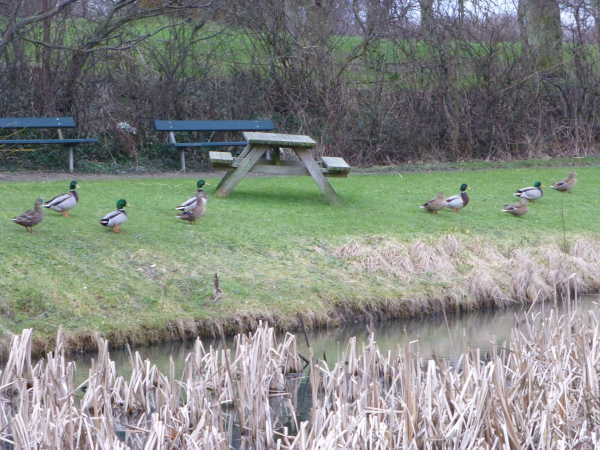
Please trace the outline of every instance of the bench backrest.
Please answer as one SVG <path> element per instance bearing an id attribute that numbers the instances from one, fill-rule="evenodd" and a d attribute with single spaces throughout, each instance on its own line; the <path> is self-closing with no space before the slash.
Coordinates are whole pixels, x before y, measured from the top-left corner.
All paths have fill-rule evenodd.
<path id="1" fill-rule="evenodd" d="M 0 118 L 0 128 L 76 128 L 75 120 L 71 117 L 54 117 L 52 118 Z"/>
<path id="2" fill-rule="evenodd" d="M 178 131 L 268 131 L 275 130 L 272 120 L 155 120 L 155 129 L 159 131 L 177 132 Z"/>

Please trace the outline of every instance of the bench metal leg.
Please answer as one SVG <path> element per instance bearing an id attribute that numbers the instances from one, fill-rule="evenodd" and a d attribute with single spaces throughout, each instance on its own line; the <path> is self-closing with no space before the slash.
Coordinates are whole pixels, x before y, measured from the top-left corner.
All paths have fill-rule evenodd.
<path id="1" fill-rule="evenodd" d="M 69 170 L 70 173 L 73 173 L 74 169 L 74 157 L 73 148 L 69 148 L 69 154 L 68 158 Z"/>
<path id="2" fill-rule="evenodd" d="M 335 191 L 323 174 L 320 167 L 311 154 L 310 150 L 295 147 L 294 150 L 324 195 L 329 203 L 333 204 L 338 203 L 339 200 Z"/>
<path id="3" fill-rule="evenodd" d="M 183 150 L 181 150 L 180 154 L 181 170 L 182 172 L 186 172 L 186 166 L 185 155 L 185 151 Z"/>
<path id="4" fill-rule="evenodd" d="M 248 173 L 255 165 L 269 148 L 268 146 L 253 146 L 243 160 L 239 161 L 239 165 L 235 170 L 228 172 L 220 184 L 216 192 L 217 197 L 227 197 L 237 185 Z"/>

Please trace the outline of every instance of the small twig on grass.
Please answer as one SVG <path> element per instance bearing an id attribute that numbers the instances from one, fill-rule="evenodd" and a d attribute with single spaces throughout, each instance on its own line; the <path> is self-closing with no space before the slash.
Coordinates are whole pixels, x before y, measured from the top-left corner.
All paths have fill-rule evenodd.
<path id="1" fill-rule="evenodd" d="M 219 280 L 218 273 L 214 273 L 213 284 L 213 292 L 210 298 L 215 303 L 219 301 L 223 295 L 223 292 L 221 288 L 220 289 L 220 284 Z"/>

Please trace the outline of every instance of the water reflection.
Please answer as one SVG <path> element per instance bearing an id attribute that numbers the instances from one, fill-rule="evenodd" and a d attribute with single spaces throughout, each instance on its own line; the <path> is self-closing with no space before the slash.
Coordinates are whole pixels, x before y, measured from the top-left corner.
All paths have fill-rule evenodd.
<path id="1" fill-rule="evenodd" d="M 420 356 L 426 358 L 434 355 L 455 362 L 461 354 L 472 349 L 479 348 L 485 351 L 497 345 L 503 345 L 514 329 L 524 324 L 531 317 L 543 318 L 555 310 L 573 309 L 579 314 L 587 314 L 591 310 L 597 309 L 600 296 L 584 297 L 573 305 L 557 307 L 550 304 L 540 305 L 527 309 L 510 309 L 493 312 L 481 312 L 458 315 L 438 315 L 419 320 L 393 321 L 370 325 L 360 324 L 311 332 L 306 337 L 301 333 L 297 334 L 298 348 L 303 355 L 327 360 L 330 367 L 342 357 L 350 337 L 356 337 L 359 345 L 368 341 L 370 333 L 374 331 L 379 350 L 383 352 L 396 352 L 408 346 Z M 300 422 L 311 420 L 312 402 L 311 385 L 307 376 L 298 375 L 286 379 L 284 392 L 278 391 L 268 399 L 270 421 L 275 442 L 279 437 L 279 432 L 286 430 L 286 435 L 294 435 Z M 174 363 L 176 377 L 180 376 L 186 356 L 193 350 L 193 341 L 137 348 L 143 358 L 148 359 L 164 373 L 168 373 L 171 359 Z M 218 411 L 222 418 L 222 430 L 226 435 L 229 448 L 240 450 L 256 449 L 252 437 L 242 431 L 238 414 L 231 404 L 226 403 Z M 150 428 L 149 417 L 144 415 L 142 423 L 138 417 L 130 418 L 123 416 L 115 419 L 116 435 L 131 449 L 145 448 L 147 435 L 138 432 L 141 426 Z M 123 350 L 110 352 L 120 375 L 129 378 L 131 371 L 128 352 Z M 77 359 L 77 378 L 80 383 L 87 377 L 93 354 Z M 205 341 L 205 346 L 221 347 L 221 341 Z M 155 404 L 150 408 L 155 412 Z M 224 342 L 227 346 L 232 340 Z"/>
<path id="2" fill-rule="evenodd" d="M 307 358 L 311 351 L 316 359 L 326 359 L 330 367 L 340 358 L 350 337 L 356 336 L 359 343 L 367 341 L 370 330 L 374 331 L 380 351 L 395 351 L 408 345 L 422 357 L 436 356 L 453 360 L 466 351 L 476 348 L 484 350 L 503 343 L 509 336 L 513 328 L 525 320 L 525 315 L 529 312 L 543 316 L 556 306 L 546 303 L 528 309 L 514 308 L 492 312 L 477 312 L 461 314 L 445 315 L 440 314 L 423 319 L 401 320 L 378 323 L 373 325 L 358 324 L 335 328 L 308 332 L 309 348 L 302 333 L 297 333 L 298 349 Z M 148 359 L 162 371 L 167 372 L 170 358 L 175 362 L 176 374 L 181 372 L 185 358 L 193 348 L 193 341 L 186 341 L 136 348 L 141 354 L 143 358 Z M 120 375 L 128 377 L 130 373 L 129 353 L 125 350 L 112 350 L 111 357 L 115 362 Z M 593 309 L 597 309 L 600 296 L 585 296 L 576 303 L 577 314 L 584 314 Z M 87 375 L 94 354 L 77 357 L 77 379 L 83 381 Z M 221 347 L 221 341 L 212 341 L 212 346 Z M 559 310 L 566 308 L 560 305 Z M 209 346 L 211 341 L 205 341 Z"/>

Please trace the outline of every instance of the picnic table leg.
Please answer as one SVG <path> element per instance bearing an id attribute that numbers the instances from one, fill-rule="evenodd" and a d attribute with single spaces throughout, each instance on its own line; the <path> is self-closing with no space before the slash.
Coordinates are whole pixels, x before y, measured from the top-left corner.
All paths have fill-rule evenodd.
<path id="1" fill-rule="evenodd" d="M 233 166 L 233 167 L 229 169 L 223 177 L 218 184 L 216 188 L 217 192 L 231 176 L 236 170 L 235 166 Z M 243 160 L 251 149 L 251 147 L 248 143 L 244 148 L 237 158 L 235 158 L 233 164 L 236 164 L 236 161 L 243 161 Z"/>
<path id="2" fill-rule="evenodd" d="M 185 150 L 182 149 L 180 153 L 181 170 L 182 172 L 186 172 L 186 167 L 185 154 Z"/>
<path id="3" fill-rule="evenodd" d="M 216 191 L 218 191 L 228 178 L 234 173 L 236 169 L 232 169 L 234 168 L 228 170 L 218 184 L 216 188 Z"/>
<path id="4" fill-rule="evenodd" d="M 236 159 L 240 160 L 240 161 L 244 159 L 247 155 L 251 148 L 252 147 L 248 144 L 247 144 L 242 151 L 238 156 Z"/>
<path id="5" fill-rule="evenodd" d="M 269 147 L 267 146 L 254 146 L 249 149 L 247 154 L 239 163 L 238 167 L 234 170 L 226 174 L 224 178 L 217 189 L 216 194 L 219 197 L 227 197 L 237 185 L 248 173 L 260 159 Z"/>
<path id="6" fill-rule="evenodd" d="M 338 202 L 339 200 L 335 191 L 321 171 L 321 169 L 317 163 L 313 158 L 310 150 L 297 147 L 293 149 L 303 163 L 323 194 L 326 198 L 328 202 L 333 204 Z"/>
<path id="7" fill-rule="evenodd" d="M 69 167 L 69 172 L 72 173 L 73 173 L 74 169 L 74 158 L 73 149 L 71 146 L 69 149 L 68 161 Z"/>

